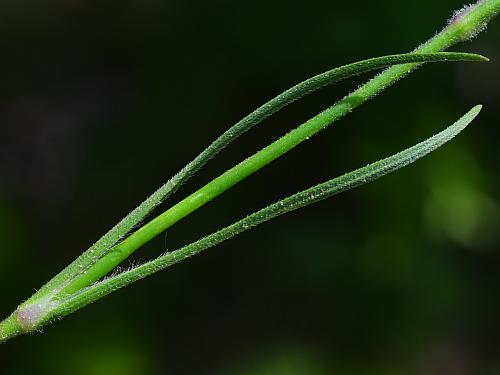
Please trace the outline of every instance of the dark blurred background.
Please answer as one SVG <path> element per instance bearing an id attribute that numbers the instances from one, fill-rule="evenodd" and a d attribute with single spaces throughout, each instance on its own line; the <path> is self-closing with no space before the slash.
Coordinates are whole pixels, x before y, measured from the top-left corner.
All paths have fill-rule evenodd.
<path id="1" fill-rule="evenodd" d="M 0 347 L 1 374 L 230 374 L 234 375 L 363 374 L 500 374 L 500 257 L 499 90 L 500 22 L 497 18 L 476 40 L 455 46 L 453 50 L 483 53 L 493 60 L 487 64 L 464 63 L 432 64 L 422 68 L 326 131 L 281 158 L 181 222 L 140 251 L 134 259 L 145 260 L 205 235 L 279 198 L 403 149 L 445 128 L 478 102 L 486 105 L 477 121 L 454 141 L 418 163 L 374 183 L 278 219 L 108 297 L 46 328 L 44 333 L 19 338 Z M 9 313 L 233 123 L 271 97 L 299 81 L 336 66 L 373 56 L 410 51 L 442 28 L 454 9 L 462 7 L 462 0 L 425 0 L 417 2 L 312 0 L 304 2 L 258 0 L 250 1 L 128 0 L 120 2 L 69 0 L 37 1 L 3 0 L 0 5 L 2 96 L 0 103 L 0 272 L 2 318 Z M 332 103 L 367 79 L 368 75 L 325 89 L 282 111 L 232 145 L 194 177 L 170 202 L 175 202 L 252 153 Z"/>

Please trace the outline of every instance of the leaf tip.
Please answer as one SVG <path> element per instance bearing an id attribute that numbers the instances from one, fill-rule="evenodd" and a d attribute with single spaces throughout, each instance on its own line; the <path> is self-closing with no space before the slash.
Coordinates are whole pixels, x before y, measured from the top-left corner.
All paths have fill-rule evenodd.
<path id="1" fill-rule="evenodd" d="M 470 61 L 481 62 L 488 62 L 491 60 L 487 57 L 479 54 L 474 53 L 470 53 L 468 54 L 467 54 L 469 58 L 468 60 Z"/>
<path id="2" fill-rule="evenodd" d="M 482 110 L 483 106 L 482 104 L 479 104 L 475 106 L 470 110 L 476 115 L 479 114 L 480 111 Z"/>
<path id="3" fill-rule="evenodd" d="M 482 109 L 484 105 L 479 104 L 477 105 L 476 105 L 467 112 L 456 124 L 461 123 L 462 125 L 462 129 L 468 126 L 478 115 Z"/>

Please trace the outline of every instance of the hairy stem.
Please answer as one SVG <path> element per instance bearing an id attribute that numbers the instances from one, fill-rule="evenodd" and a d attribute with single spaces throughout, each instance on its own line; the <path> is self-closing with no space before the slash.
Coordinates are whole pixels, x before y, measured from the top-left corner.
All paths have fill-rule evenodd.
<path id="1" fill-rule="evenodd" d="M 410 63 L 408 64 L 396 65 L 384 71 L 334 105 L 319 114 L 273 143 L 229 170 L 209 183 L 139 229 L 123 241 L 115 246 L 87 270 L 69 283 L 60 294 L 71 294 L 89 285 L 108 273 L 135 251 L 160 233 L 248 176 L 255 172 L 352 111 L 381 92 L 422 64 L 420 63 Z M 445 49 L 454 44 L 471 38 L 484 28 L 488 20 L 498 13 L 500 9 L 500 0 L 486 0 L 467 7 L 456 13 L 444 29 L 424 44 L 415 50 L 416 54 L 434 53 Z"/>
<path id="2" fill-rule="evenodd" d="M 62 295 L 71 294 L 93 283 L 111 271 L 146 243 L 176 223 L 238 183 L 322 130 L 373 96 L 370 91 L 358 90 L 340 102 L 320 113 L 287 134 L 230 169 L 146 224 L 113 248 L 67 285 L 58 293 Z"/>

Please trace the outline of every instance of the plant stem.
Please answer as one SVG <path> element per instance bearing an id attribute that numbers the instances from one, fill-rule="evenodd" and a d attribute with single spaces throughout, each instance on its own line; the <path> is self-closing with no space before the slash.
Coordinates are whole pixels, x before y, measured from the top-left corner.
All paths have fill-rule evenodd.
<path id="1" fill-rule="evenodd" d="M 63 296 L 74 293 L 98 280 L 112 270 L 126 259 L 135 251 L 159 234 L 230 188 L 311 137 L 373 96 L 369 91 L 358 90 L 337 104 L 325 110 L 255 154 L 236 165 L 163 213 L 146 224 L 113 248 L 73 280 L 58 293 Z M 427 57 L 430 55 L 415 55 L 413 56 Z M 485 61 L 476 57 L 476 61 Z"/>
<path id="2" fill-rule="evenodd" d="M 0 343 L 8 340 L 18 335 L 23 332 L 22 328 L 19 322 L 15 313 L 14 313 L 0 323 Z"/>
<path id="3" fill-rule="evenodd" d="M 309 120 L 289 133 L 229 170 L 186 198 L 133 233 L 122 242 L 115 246 L 94 264 L 73 280 L 61 291 L 61 295 L 71 294 L 91 284 L 110 272 L 119 264 L 139 248 L 163 231 L 242 180 L 271 162 L 358 107 L 421 65 L 420 62 L 393 66 L 377 76 L 334 105 Z M 488 20 L 497 14 L 500 9 L 500 0 L 481 0 L 474 5 L 466 7 L 457 13 L 443 30 L 414 51 L 418 54 L 433 53 L 443 50 L 454 44 L 471 38 L 484 28 Z"/>

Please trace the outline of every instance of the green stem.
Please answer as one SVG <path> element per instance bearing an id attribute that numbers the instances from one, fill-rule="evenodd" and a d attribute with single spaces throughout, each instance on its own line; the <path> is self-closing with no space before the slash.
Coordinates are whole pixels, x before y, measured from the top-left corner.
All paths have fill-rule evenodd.
<path id="1" fill-rule="evenodd" d="M 0 343 L 4 342 L 24 332 L 20 324 L 16 314 L 14 313 L 6 319 L 0 322 Z"/>
<path id="2" fill-rule="evenodd" d="M 139 248 L 163 231 L 251 174 L 255 172 L 334 122 L 341 118 L 385 89 L 421 65 L 420 62 L 393 66 L 377 76 L 331 107 L 316 116 L 265 148 L 229 170 L 142 227 L 112 249 L 82 274 L 78 276 L 63 289 L 62 295 L 73 293 L 91 284 L 114 269 L 119 264 Z M 487 21 L 500 10 L 500 0 L 485 0 L 467 8 L 456 14 L 447 27 L 427 42 L 414 51 L 419 54 L 433 53 L 443 50 L 455 43 L 469 39 L 484 27 Z"/>
<path id="3" fill-rule="evenodd" d="M 173 225 L 230 188 L 311 137 L 338 119 L 342 117 L 373 96 L 373 91 L 359 89 L 335 105 L 325 110 L 255 154 L 247 158 L 143 226 L 120 243 L 115 246 L 91 266 L 83 271 L 57 294 L 62 296 L 74 293 L 98 280 L 111 271 L 146 243 Z M 384 57 L 352 64 L 345 67 L 338 68 L 338 71 L 358 71 L 368 63 L 370 67 L 375 63 L 380 64 L 384 58 L 387 65 L 389 61 Z M 413 54 L 389 57 L 392 63 L 410 58 L 424 58 L 428 61 L 436 61 L 440 55 L 421 55 Z M 463 61 L 464 55 L 441 55 L 441 59 L 459 58 Z M 485 61 L 482 57 L 474 56 L 475 61 Z"/>

